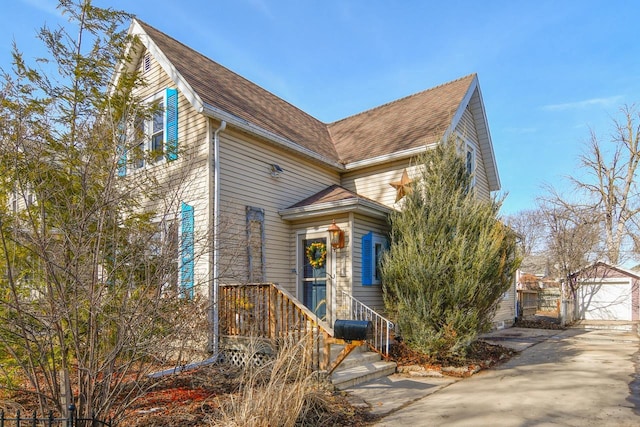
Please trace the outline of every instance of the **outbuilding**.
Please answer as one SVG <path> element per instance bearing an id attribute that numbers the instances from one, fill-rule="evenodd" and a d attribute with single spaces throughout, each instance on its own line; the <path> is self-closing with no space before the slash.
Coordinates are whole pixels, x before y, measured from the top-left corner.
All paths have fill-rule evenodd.
<path id="1" fill-rule="evenodd" d="M 597 262 L 579 272 L 576 277 L 579 285 L 577 295 L 578 318 L 586 320 L 638 321 L 640 317 L 640 272 L 631 270 L 601 262 Z"/>

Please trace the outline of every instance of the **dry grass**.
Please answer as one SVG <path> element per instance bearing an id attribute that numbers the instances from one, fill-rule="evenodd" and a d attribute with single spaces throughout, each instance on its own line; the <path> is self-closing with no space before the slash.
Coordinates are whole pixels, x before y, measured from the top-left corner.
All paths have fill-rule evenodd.
<path id="1" fill-rule="evenodd" d="M 157 379 L 157 386 L 143 398 L 138 401 L 120 425 L 141 427 L 158 426 L 309 426 L 364 426 L 373 421 L 367 409 L 351 407 L 345 394 L 336 391 L 326 378 L 321 378 L 307 370 L 309 356 L 303 342 L 288 342 L 280 346 L 277 356 L 258 366 L 253 365 L 241 368 L 222 363 L 205 366 L 198 369 Z M 264 349 L 264 342 L 257 341 L 248 346 L 250 350 L 258 352 Z M 248 354 L 245 360 L 265 360 Z"/>
<path id="2" fill-rule="evenodd" d="M 241 368 L 224 363 L 213 364 L 157 378 L 147 378 L 142 385 L 132 381 L 130 387 L 142 387 L 147 391 L 134 400 L 126 402 L 127 408 L 115 422 L 117 426 L 144 427 L 275 426 L 365 426 L 374 421 L 367 408 L 355 408 L 350 405 L 345 394 L 336 391 L 327 379 L 314 374 L 308 369 L 310 356 L 305 347 L 306 339 L 299 342 L 287 342 L 282 344 L 276 357 L 267 360 L 261 365 Z M 4 392 L 0 397 L 0 410 L 4 409 L 6 414 L 14 414 L 18 409 L 24 414 L 38 408 L 29 394 Z M 264 350 L 264 342 L 255 341 L 254 351 Z M 246 360 L 255 359 L 249 355 Z"/>
<path id="3" fill-rule="evenodd" d="M 276 357 L 260 366 L 248 366 L 244 369 L 241 379 L 240 393 L 234 395 L 224 404 L 220 405 L 220 415 L 211 421 L 213 425 L 236 426 L 276 426 L 289 427 L 294 426 L 303 412 L 308 396 L 315 392 L 321 384 L 317 376 L 310 373 L 307 367 L 310 366 L 309 354 L 304 345 L 305 341 L 295 342 L 284 342 L 280 348 Z M 255 349 L 257 345 L 249 347 Z"/>

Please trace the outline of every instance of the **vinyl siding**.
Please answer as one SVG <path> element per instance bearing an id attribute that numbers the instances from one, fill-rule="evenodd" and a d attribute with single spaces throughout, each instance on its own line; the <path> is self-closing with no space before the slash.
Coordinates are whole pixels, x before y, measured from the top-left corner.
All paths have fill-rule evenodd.
<path id="1" fill-rule="evenodd" d="M 178 158 L 170 162 L 164 161 L 158 164 L 147 166 L 145 170 L 127 172 L 127 180 L 144 180 L 146 175 L 153 178 L 153 199 L 146 202 L 145 207 L 178 219 L 181 201 L 194 207 L 194 284 L 196 291 L 204 295 L 208 295 L 210 279 L 210 246 L 208 158 L 209 144 L 207 120 L 195 111 L 183 94 L 179 92 L 178 105 Z M 168 88 L 175 88 L 174 83 L 157 62 L 152 57 L 150 69 L 143 74 L 146 85 L 138 90 L 136 94 L 143 101 L 163 92 Z"/>
<path id="2" fill-rule="evenodd" d="M 295 290 L 296 274 L 291 272 L 295 267 L 295 227 L 280 218 L 278 212 L 338 182 L 338 174 L 327 170 L 291 153 L 280 150 L 268 143 L 228 127 L 220 136 L 221 229 L 220 233 L 221 251 L 221 282 L 240 283 L 247 281 L 247 267 L 248 263 L 246 245 L 245 216 L 246 206 L 264 209 L 265 217 L 265 235 L 266 281 L 278 283 L 291 291 Z M 271 166 L 274 162 L 284 170 L 278 178 L 271 177 Z"/>
<path id="3" fill-rule="evenodd" d="M 516 317 L 515 308 L 515 301 L 516 295 L 515 280 L 514 283 L 504 297 L 500 300 L 498 308 L 494 316 L 493 321 L 494 327 L 499 328 L 512 327 Z"/>
<path id="4" fill-rule="evenodd" d="M 395 204 L 396 190 L 390 183 L 395 182 L 400 180 L 403 172 L 406 168 L 410 178 L 414 178 L 417 174 L 416 167 L 411 165 L 410 159 L 400 161 L 392 162 L 382 165 L 345 173 L 342 177 L 341 185 L 350 190 L 360 195 L 393 208 L 399 208 L 401 204 Z"/>
<path id="5" fill-rule="evenodd" d="M 221 190 L 220 269 L 220 283 L 243 283 L 247 281 L 246 206 L 264 209 L 266 281 L 278 283 L 298 296 L 296 271 L 301 254 L 297 253 L 299 233 L 325 231 L 333 218 L 345 232 L 346 247 L 336 252 L 331 251 L 334 290 L 342 289 L 373 309 L 382 311 L 384 307 L 380 285 L 361 286 L 362 236 L 370 232 L 386 234 L 388 226 L 385 220 L 368 218 L 354 213 L 338 217 L 324 217 L 306 221 L 289 222 L 282 220 L 278 212 L 334 184 L 339 184 L 352 191 L 390 207 L 400 208 L 402 203 L 395 203 L 396 191 L 389 183 L 400 180 L 403 171 L 407 169 L 410 177 L 416 177 L 416 167 L 407 159 L 341 174 L 230 126 L 220 134 L 220 160 L 220 186 Z M 155 207 L 177 212 L 182 201 L 194 207 L 195 235 L 195 281 L 199 291 L 206 295 L 209 289 L 211 260 L 211 214 L 213 195 L 209 193 L 212 175 L 209 160 L 212 130 L 218 127 L 219 123 L 208 119 L 194 110 L 183 94 L 179 94 L 178 160 L 153 166 L 143 172 L 152 172 L 158 180 L 157 191 L 166 196 Z M 467 107 L 457 129 L 476 145 L 476 187 L 479 197 L 489 197 L 488 182 L 471 110 Z M 143 74 L 147 85 L 137 93 L 144 100 L 168 88 L 176 86 L 153 58 L 150 69 Z M 277 178 L 270 176 L 271 166 L 275 162 L 285 171 Z M 501 307 L 496 317 L 509 315 L 513 308 Z M 332 292 L 329 297 L 335 302 L 338 292 Z"/>
<path id="6" fill-rule="evenodd" d="M 462 117 L 456 128 L 456 130 L 466 141 L 472 145 L 475 151 L 475 159 L 476 163 L 475 176 L 475 187 L 476 195 L 482 200 L 489 200 L 490 196 L 489 186 L 486 171 L 485 163 L 482 157 L 482 152 L 478 144 L 478 137 L 474 122 L 473 114 L 468 106 L 464 112 Z"/>
<path id="7" fill-rule="evenodd" d="M 382 297 L 382 285 L 362 286 L 362 237 L 368 233 L 372 232 L 383 235 L 387 235 L 389 230 L 387 222 L 383 219 L 377 219 L 371 218 L 358 214 L 354 214 L 352 219 L 353 235 L 353 243 L 351 247 L 353 263 L 352 277 L 353 277 L 352 295 L 361 302 L 380 313 L 384 312 L 384 303 Z"/>
<path id="8" fill-rule="evenodd" d="M 415 162 L 415 158 L 411 158 L 387 163 L 344 173 L 341 178 L 341 185 L 348 189 L 366 197 L 393 208 L 401 208 L 401 203 L 395 203 L 396 190 L 390 183 L 400 181 L 403 172 L 406 168 L 410 179 L 419 176 Z M 488 180 L 485 167 L 480 148 L 477 143 L 478 139 L 473 120 L 471 110 L 467 108 L 456 130 L 459 134 L 464 136 L 465 140 L 473 146 L 476 156 L 475 189 L 477 197 L 483 200 L 490 200 L 490 194 Z"/>

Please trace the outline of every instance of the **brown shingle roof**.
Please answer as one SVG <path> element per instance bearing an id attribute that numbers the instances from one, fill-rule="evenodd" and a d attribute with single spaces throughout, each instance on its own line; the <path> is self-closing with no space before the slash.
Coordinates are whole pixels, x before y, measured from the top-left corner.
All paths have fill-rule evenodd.
<path id="1" fill-rule="evenodd" d="M 144 30 L 172 64 L 200 97 L 204 103 L 227 112 L 322 155 L 337 161 L 338 157 L 325 124 L 264 89 L 215 62 L 147 24 L 137 20 Z"/>
<path id="2" fill-rule="evenodd" d="M 380 216 L 384 218 L 392 209 L 387 206 L 375 201 L 357 194 L 339 185 L 331 185 L 323 190 L 283 210 L 278 213 L 285 219 L 291 220 L 303 217 L 308 219 L 310 214 L 314 214 L 319 215 L 326 214 L 337 209 L 342 212 L 358 210 L 366 211 L 368 215 Z"/>
<path id="3" fill-rule="evenodd" d="M 206 105 L 226 112 L 327 158 L 344 164 L 378 157 L 437 142 L 448 128 L 475 75 L 471 75 L 375 108 L 330 124 L 325 124 L 264 89 L 215 62 L 147 24 L 138 20 L 142 28 Z"/>
<path id="4" fill-rule="evenodd" d="M 341 159 L 345 163 L 381 156 L 438 142 L 450 125 L 453 118 L 476 75 L 472 74 L 454 81 L 435 87 L 344 119 L 329 125 L 329 129 Z"/>
<path id="5" fill-rule="evenodd" d="M 288 209 L 319 204 L 352 199 L 364 199 L 363 197 L 345 188 L 338 185 L 331 185 L 325 189 L 287 208 Z"/>

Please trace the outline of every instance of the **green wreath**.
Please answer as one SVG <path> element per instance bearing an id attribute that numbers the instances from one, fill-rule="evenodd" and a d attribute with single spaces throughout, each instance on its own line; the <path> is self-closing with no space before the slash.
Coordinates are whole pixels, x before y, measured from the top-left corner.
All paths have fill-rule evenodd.
<path id="1" fill-rule="evenodd" d="M 315 269 L 321 268 L 325 265 L 327 250 L 325 244 L 320 242 L 314 242 L 309 245 L 306 249 L 306 256 L 311 266 Z"/>

